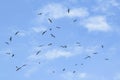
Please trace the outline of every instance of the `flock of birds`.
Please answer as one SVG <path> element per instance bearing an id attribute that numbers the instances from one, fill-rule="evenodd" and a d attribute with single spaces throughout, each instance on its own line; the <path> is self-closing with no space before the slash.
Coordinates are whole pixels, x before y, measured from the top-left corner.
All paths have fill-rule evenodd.
<path id="1" fill-rule="evenodd" d="M 23 65 L 18 67 L 17 65 L 16 67 L 16 71 L 18 71 L 24 67 L 25 67 L 29 64 L 23 64 Z M 12 43 L 13 37 L 13 36 L 10 36 L 9 39 L 10 40 L 5 42 L 6 45 L 10 45 L 11 41 Z M 42 36 L 46 34 L 48 31 L 48 30 L 51 31 L 52 29 L 53 28 L 49 28 L 49 29 L 42 32 L 41 34 Z M 11 56 L 12 58 L 16 55 L 11 53 L 12 52 L 7 52 L 6 54 Z M 62 45 L 58 47 L 64 48 L 68 48 L 68 45 Z M 36 56 L 40 54 L 41 52 L 41 50 L 38 50 L 35 54 Z M 15 36 L 19 35 L 20 31 L 18 31 L 14 33 L 14 36 Z M 89 59 L 92 57 L 89 55 L 83 58 L 86 59 L 84 60 Z M 56 36 L 55 35 L 51 33 L 50 35 L 52 38 L 56 38 Z M 53 22 L 51 18 L 48 18 L 48 20 L 50 23 L 54 23 Z M 77 46 L 81 46 L 80 42 L 76 42 Z M 70 13 L 70 9 L 68 9 L 67 11 L 68 15 Z M 53 45 L 53 43 L 49 43 L 49 44 L 46 45 L 49 46 Z M 62 71 L 66 71 L 66 68 L 63 68 Z M 38 13 L 38 15 L 43 15 L 43 13 Z M 74 19 L 73 22 L 76 22 L 77 20 L 78 19 Z M 43 47 L 45 45 L 39 45 L 39 47 Z M 61 29 L 61 27 L 60 27 L 56 27 L 54 28 Z M 52 73 L 55 73 L 57 71 L 53 70 Z M 101 45 L 101 48 L 104 48 L 104 45 Z M 98 52 L 94 52 L 93 54 L 98 54 Z M 105 60 L 109 60 L 109 58 L 105 58 Z M 74 73 L 76 73 L 75 69 L 73 72 Z M 84 65 L 82 62 L 81 65 Z M 78 64 L 75 64 L 76 67 Z M 39 62 L 38 62 L 39 64 L 41 63 Z"/>

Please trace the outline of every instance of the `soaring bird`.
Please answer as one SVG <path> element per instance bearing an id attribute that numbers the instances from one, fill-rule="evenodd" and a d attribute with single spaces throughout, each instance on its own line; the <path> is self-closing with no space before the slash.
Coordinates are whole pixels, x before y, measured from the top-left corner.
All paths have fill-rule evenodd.
<path id="1" fill-rule="evenodd" d="M 75 64 L 76 67 L 78 64 Z"/>
<path id="2" fill-rule="evenodd" d="M 38 15 L 42 15 L 42 13 L 38 13 Z"/>
<path id="3" fill-rule="evenodd" d="M 52 31 L 52 28 L 49 28 L 50 31 Z"/>
<path id="4" fill-rule="evenodd" d="M 13 53 L 11 57 L 14 57 L 15 55 Z"/>
<path id="5" fill-rule="evenodd" d="M 55 73 L 55 71 L 52 71 L 52 73 Z"/>
<path id="6" fill-rule="evenodd" d="M 35 54 L 37 55 L 42 51 L 40 50 Z"/>
<path id="7" fill-rule="evenodd" d="M 67 12 L 70 13 L 70 9 L 68 8 Z"/>
<path id="8" fill-rule="evenodd" d="M 43 45 L 39 45 L 39 47 L 45 46 Z"/>
<path id="9" fill-rule="evenodd" d="M 9 55 L 12 53 L 9 52 L 5 54 Z"/>
<path id="10" fill-rule="evenodd" d="M 96 52 L 92 53 L 95 54 L 99 54 Z"/>
<path id="11" fill-rule="evenodd" d="M 9 39 L 10 43 L 12 40 L 12 35 Z"/>
<path id="12" fill-rule="evenodd" d="M 91 58 L 91 56 L 88 56 L 83 59 L 86 59 Z"/>
<path id="13" fill-rule="evenodd" d="M 43 33 L 42 31 L 42 35 L 43 35 L 48 31 L 44 31 Z"/>
<path id="14" fill-rule="evenodd" d="M 41 64 L 41 62 L 38 62 L 38 64 Z"/>
<path id="15" fill-rule="evenodd" d="M 57 27 L 55 28 L 60 29 L 62 27 Z"/>
<path id="16" fill-rule="evenodd" d="M 25 64 L 20 67 L 16 66 L 17 69 L 15 70 L 17 71 L 21 69 L 23 67 L 27 66 L 27 64 Z"/>
<path id="17" fill-rule="evenodd" d="M 105 46 L 101 45 L 102 48 L 105 48 L 103 47 Z"/>
<path id="18" fill-rule="evenodd" d="M 51 34 L 50 33 L 51 37 L 55 38 L 55 35 Z"/>
<path id="19" fill-rule="evenodd" d="M 76 73 L 76 71 L 73 71 L 73 73 Z"/>
<path id="20" fill-rule="evenodd" d="M 9 45 L 9 42 L 5 42 L 5 44 Z"/>
<path id="21" fill-rule="evenodd" d="M 18 31 L 14 34 L 16 35 L 20 32 Z"/>
<path id="22" fill-rule="evenodd" d="M 48 19 L 51 24 L 52 22 L 52 21 L 49 17 Z"/>
<path id="23" fill-rule="evenodd" d="M 110 60 L 107 58 L 105 58 L 105 60 Z"/>
<path id="24" fill-rule="evenodd" d="M 67 69 L 63 68 L 62 71 L 65 71 Z"/>
<path id="25" fill-rule="evenodd" d="M 16 66 L 17 69 L 15 70 L 17 71 L 21 69 L 23 67 L 18 67 Z"/>
<path id="26" fill-rule="evenodd" d="M 67 48 L 67 45 L 63 45 L 59 47 L 66 48 Z"/>
<path id="27" fill-rule="evenodd" d="M 74 19 L 73 22 L 77 22 L 77 19 Z"/>
<path id="28" fill-rule="evenodd" d="M 51 46 L 52 44 L 53 43 L 49 43 L 48 46 Z"/>
<path id="29" fill-rule="evenodd" d="M 23 64 L 22 67 L 28 66 L 27 65 L 27 64 Z"/>
<path id="30" fill-rule="evenodd" d="M 82 62 L 81 65 L 84 65 Z"/>

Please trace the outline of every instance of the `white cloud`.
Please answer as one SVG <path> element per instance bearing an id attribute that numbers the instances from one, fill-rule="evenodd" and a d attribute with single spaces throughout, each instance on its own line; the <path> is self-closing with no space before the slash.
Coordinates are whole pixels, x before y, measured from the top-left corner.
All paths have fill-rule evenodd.
<path id="1" fill-rule="evenodd" d="M 45 27 L 33 27 L 32 30 L 37 33 L 42 32 L 48 29 Z"/>
<path id="2" fill-rule="evenodd" d="M 78 72 L 75 74 L 71 73 L 73 72 L 67 71 L 69 72 L 62 73 L 61 76 L 64 80 L 73 80 L 73 78 L 77 80 L 82 79 L 86 79 L 90 76 L 86 73 Z"/>
<path id="3" fill-rule="evenodd" d="M 52 51 L 48 51 L 45 55 L 46 58 L 49 59 L 53 59 L 61 57 L 69 57 L 73 55 L 71 52 L 60 50 L 53 49 Z"/>
<path id="4" fill-rule="evenodd" d="M 62 18 L 65 17 L 85 17 L 89 15 L 89 14 L 86 8 L 73 8 L 71 9 L 69 15 L 67 12 L 68 7 L 67 9 L 67 7 L 61 4 L 56 3 L 52 3 L 47 5 L 46 5 L 41 9 L 37 12 L 40 13 L 38 12 L 43 12 L 44 16 L 47 17 L 45 16 L 50 17 L 56 19 Z"/>
<path id="5" fill-rule="evenodd" d="M 24 76 L 28 78 L 35 72 L 38 70 L 38 67 L 35 67 L 35 66 L 31 68 L 25 72 Z"/>
<path id="6" fill-rule="evenodd" d="M 107 23 L 106 18 L 107 17 L 101 16 L 92 16 L 94 17 L 89 17 L 83 21 L 83 26 L 85 27 L 90 31 L 102 31 L 106 32 L 110 30 L 111 30 L 111 28 L 109 24 Z"/>
<path id="7" fill-rule="evenodd" d="M 97 0 L 97 6 L 95 7 L 94 5 L 94 10 L 97 11 L 101 11 L 106 12 L 112 8 L 113 7 L 120 8 L 120 3 L 116 0 Z"/>

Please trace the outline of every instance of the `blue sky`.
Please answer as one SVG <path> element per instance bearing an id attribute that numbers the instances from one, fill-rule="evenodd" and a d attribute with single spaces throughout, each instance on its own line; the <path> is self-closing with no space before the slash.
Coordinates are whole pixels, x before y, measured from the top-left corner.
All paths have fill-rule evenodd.
<path id="1" fill-rule="evenodd" d="M 0 21 L 0 38 L 1 36 L 0 43 L 0 79 L 5 80 L 120 80 L 120 53 L 119 49 L 120 47 L 120 26 L 119 28 L 120 22 L 120 0 L 59 0 L 19 0 L 20 1 L 13 0 L 0 0 L 0 16 L 1 14 Z M 25 64 L 28 64 L 20 70 L 16 72 L 16 66 L 20 67 Z M 10 36 L 13 38 L 9 45 L 6 45 L 5 42 L 8 41 Z M 6 55 L 10 52 L 12 54 L 16 54 L 12 59 L 11 55 Z M 67 48 L 61 48 L 60 45 L 67 45 Z M 89 59 L 84 59 L 87 55 L 92 57 Z M 49 17 L 54 23 L 50 23 L 48 20 Z M 56 38 L 52 38 L 50 34 L 54 34 Z M 81 46 L 77 46 L 76 42 L 79 42 Z M 41 51 L 37 56 L 36 54 L 40 49 Z M 54 45 L 47 46 L 50 42 Z M 20 32 L 15 36 L 14 34 L 18 31 Z M 47 30 L 47 31 L 43 36 L 42 33 Z M 67 70 L 62 71 L 63 67 Z M 101 45 L 104 45 L 104 48 L 101 48 Z M 71 10 L 67 13 L 68 8 Z M 38 15 L 38 13 L 42 13 L 42 15 Z M 57 27 L 62 27 L 59 29 L 55 28 Z M 48 30 L 52 27 L 52 31 Z M 73 20 L 78 20 L 74 23 Z M 38 46 L 43 45 L 43 48 Z M 96 52 L 99 54 L 92 54 Z M 75 64 L 79 64 L 76 67 Z M 53 70 L 56 73 L 52 73 Z M 73 73 L 74 70 L 77 73 Z M 110 60 L 105 60 L 107 58 Z"/>

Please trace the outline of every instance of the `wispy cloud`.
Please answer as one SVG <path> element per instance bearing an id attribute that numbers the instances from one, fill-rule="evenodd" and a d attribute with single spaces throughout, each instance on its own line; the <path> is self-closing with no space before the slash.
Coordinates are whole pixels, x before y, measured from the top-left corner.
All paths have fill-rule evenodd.
<path id="1" fill-rule="evenodd" d="M 32 30 L 37 33 L 43 32 L 44 31 L 48 29 L 45 27 L 32 27 Z"/>
<path id="2" fill-rule="evenodd" d="M 63 79 L 68 80 L 73 80 L 74 77 L 76 80 L 83 79 L 87 79 L 88 75 L 87 73 L 82 72 L 78 72 L 75 74 L 73 74 L 73 73 L 69 71 L 69 72 L 62 73 L 61 75 Z"/>
<path id="3" fill-rule="evenodd" d="M 68 15 L 67 10 L 68 8 L 62 4 L 54 3 L 50 3 L 52 4 L 49 4 L 45 6 L 39 10 L 38 9 L 38 13 L 41 12 L 43 13 L 45 17 L 50 17 L 56 19 L 67 17 L 85 17 L 89 15 L 89 14 L 86 8 L 73 8 L 71 9 L 69 14 Z"/>
<path id="4" fill-rule="evenodd" d="M 90 31 L 101 31 L 106 32 L 111 30 L 111 26 L 109 24 L 106 19 L 106 17 L 102 16 L 91 16 L 93 17 L 89 17 L 83 21 L 83 26 L 85 27 Z"/>
<path id="5" fill-rule="evenodd" d="M 109 10 L 113 7 L 118 8 L 120 9 L 120 5 L 118 1 L 116 0 L 97 0 L 97 6 L 95 7 L 94 8 L 95 11 L 100 11 L 98 10 L 105 12 Z"/>

